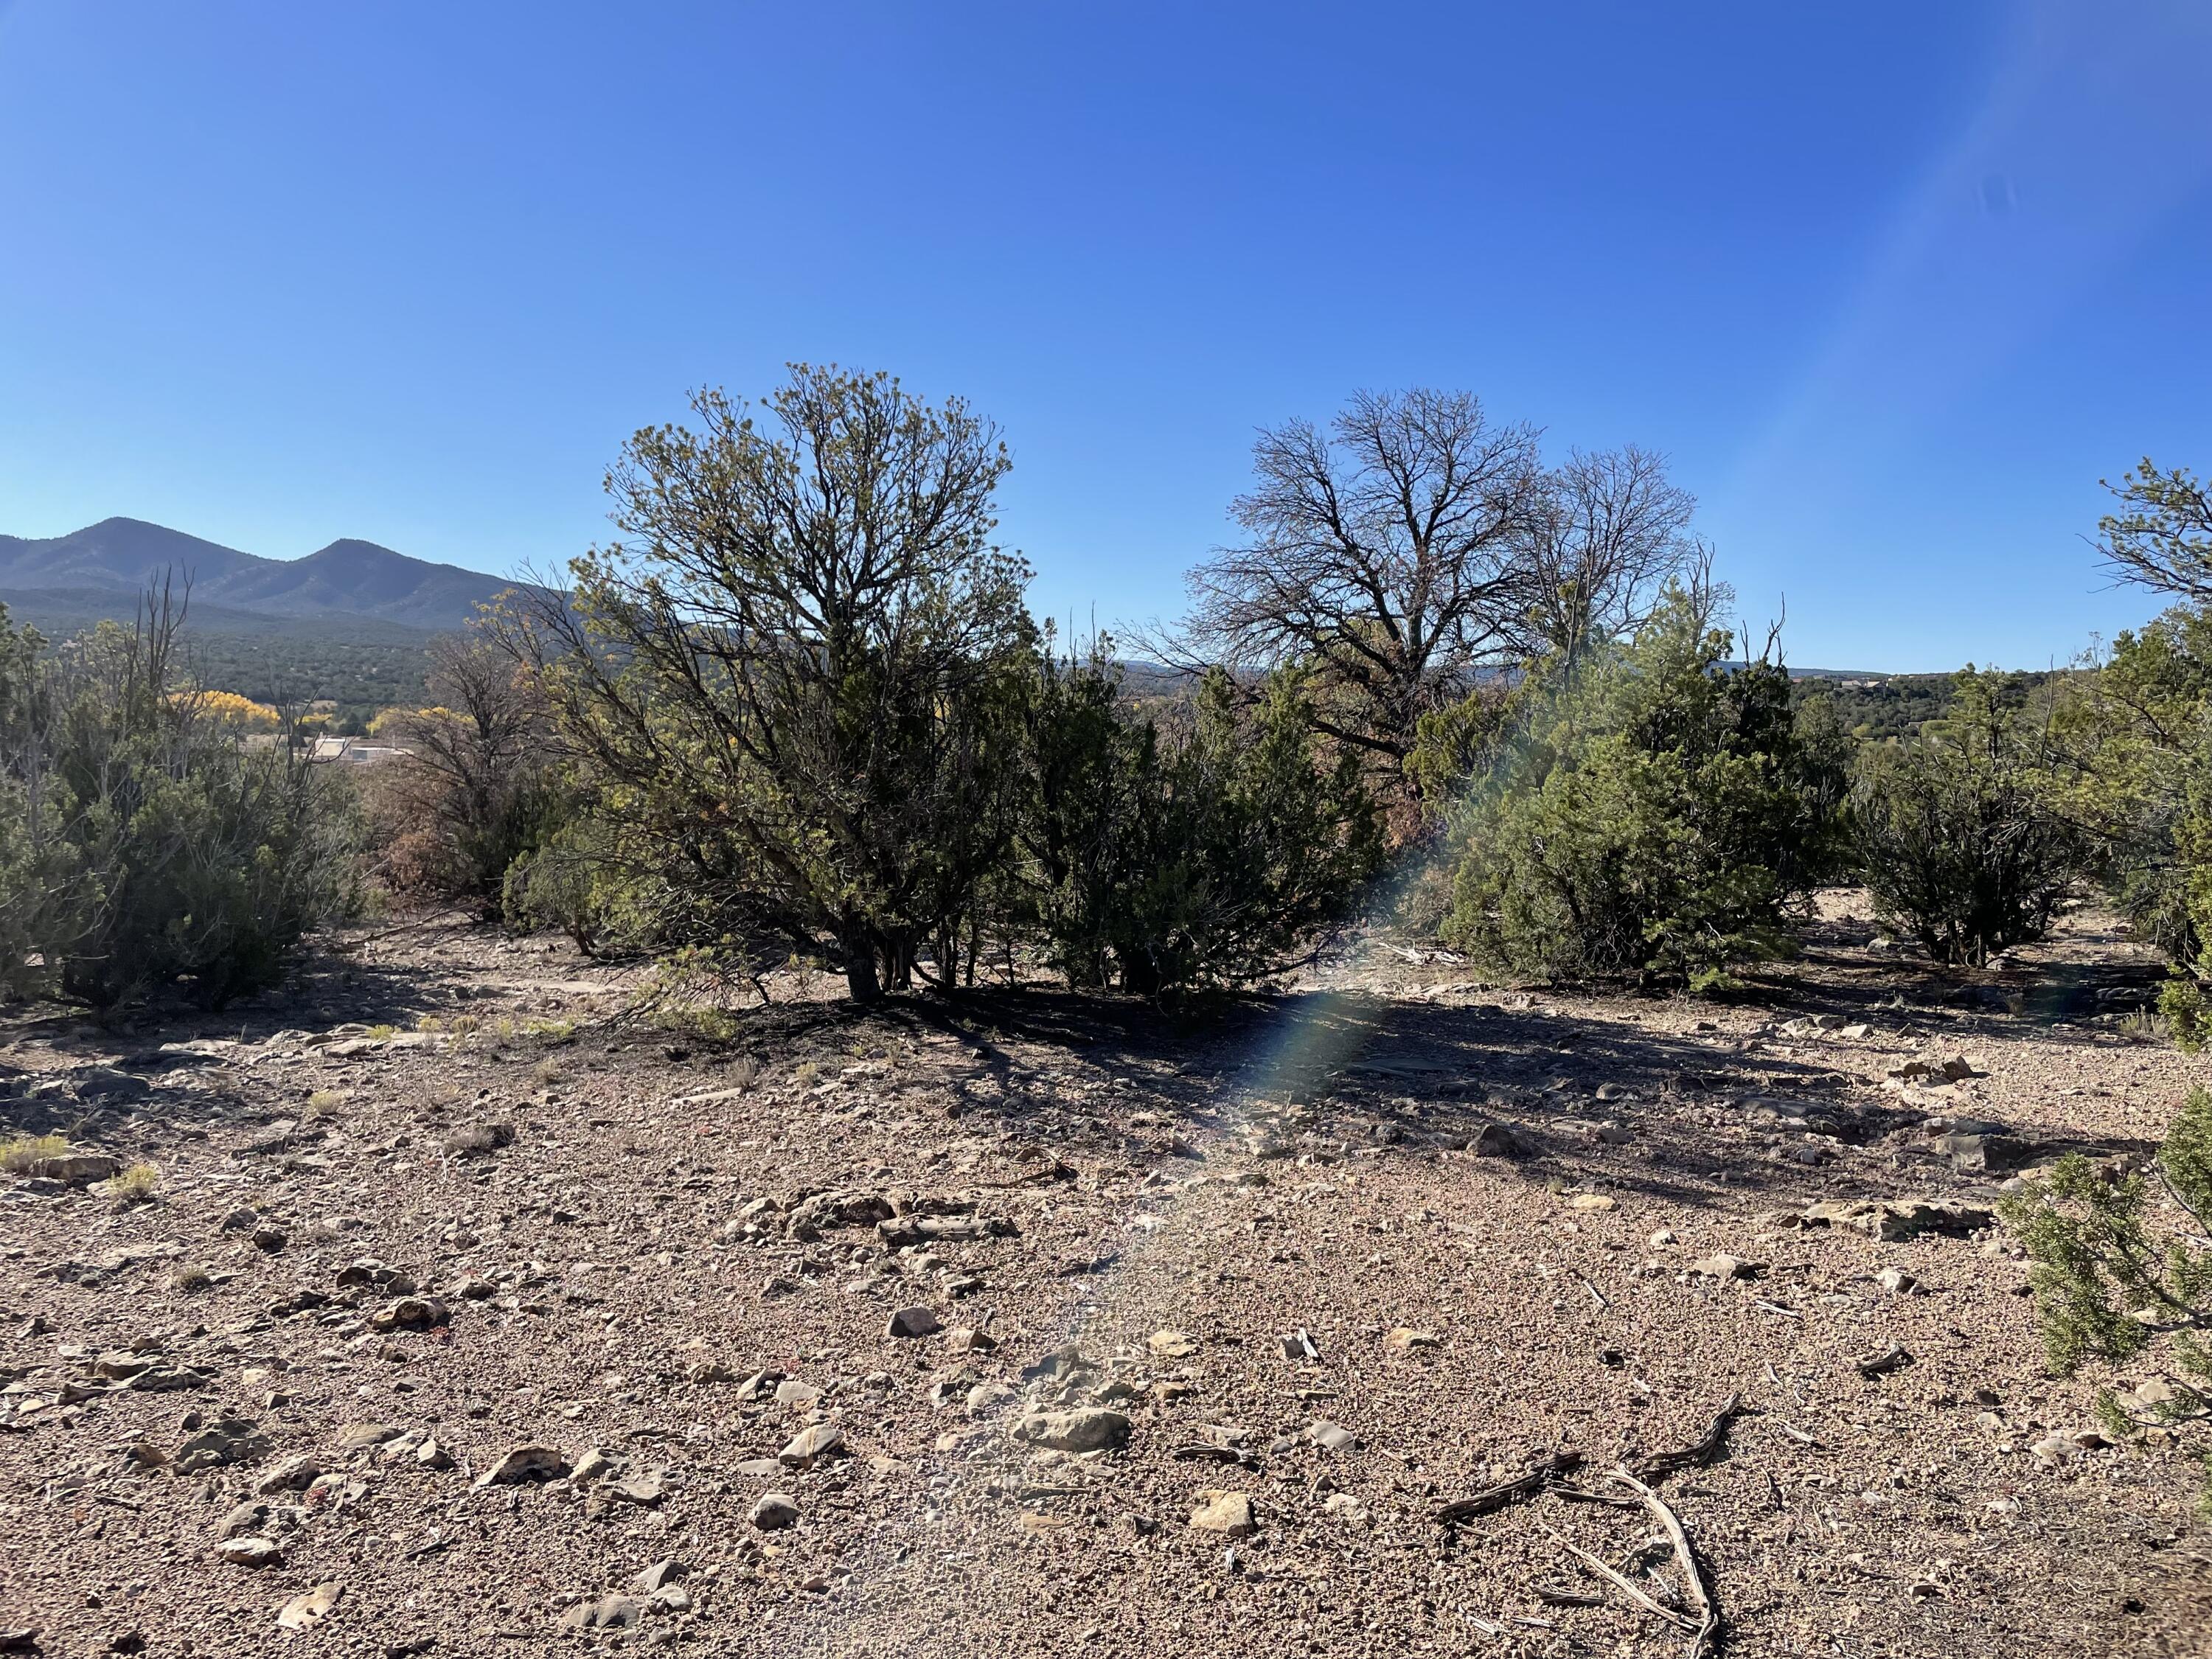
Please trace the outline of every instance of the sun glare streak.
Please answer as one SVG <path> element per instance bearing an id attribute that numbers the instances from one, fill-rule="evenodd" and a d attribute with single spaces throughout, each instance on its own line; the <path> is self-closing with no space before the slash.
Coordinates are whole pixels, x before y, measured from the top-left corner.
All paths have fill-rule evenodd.
<path id="1" fill-rule="evenodd" d="M 2212 54 L 2212 13 L 2172 4 L 2118 14 L 2045 3 L 2031 8 L 2014 25 L 1979 106 L 1950 146 L 1935 156 L 1896 210 L 1820 350 L 1765 426 L 1747 444 L 1721 496 L 1737 502 L 1786 499 L 1802 520 L 1808 492 L 1833 496 L 1864 477 L 1855 459 L 1865 442 L 1893 442 L 2000 368 L 2212 178 L 2212 126 L 2200 118 L 2202 79 Z M 2132 158 L 2124 169 L 2103 164 L 2116 149 Z"/>
<path id="2" fill-rule="evenodd" d="M 1390 1006 L 1388 1000 L 1341 987 L 1315 984 L 1288 993 L 1254 1043 L 1245 1065 L 1218 1085 L 1218 1110 L 1199 1115 L 1233 1149 L 1239 1137 L 1280 1108 L 1326 1095 L 1334 1080 L 1385 1027 Z M 1455 858 L 1462 842 L 1455 825 L 1470 804 L 1509 787 L 1529 724 L 1525 717 L 1510 726 L 1482 769 L 1466 779 L 1443 813 L 1443 828 L 1409 851 L 1370 891 L 1358 918 L 1341 929 L 1340 937 L 1355 940 L 1399 923 L 1407 898 Z M 1154 1189 L 1121 1217 L 1118 1241 L 1098 1241 L 1111 1252 L 1103 1270 L 1086 1276 L 1060 1328 L 1034 1334 L 1039 1358 L 1070 1343 L 1079 1346 L 1135 1268 L 1176 1243 L 1170 1219 L 1183 1197 L 1221 1176 L 1212 1170 Z M 878 1534 L 875 1559 L 859 1569 L 880 1579 L 935 1576 L 988 1581 L 996 1540 L 981 1532 L 955 1536 L 938 1530 L 940 1514 L 927 1501 L 886 1524 Z M 944 1437 L 934 1452 L 919 1460 L 935 1494 L 938 1479 L 957 1484 L 964 1471 L 988 1478 L 1007 1467 L 1012 1421 L 1030 1407 L 1026 1395 L 1016 1389 Z M 824 1652 L 845 1652 L 836 1632 L 869 1616 L 841 1596 L 820 1603 L 810 1626 Z M 1555 703 L 1583 684 L 1588 658 L 1550 688 L 1544 701 Z M 1316 1333 L 1324 1358 L 1333 1351 L 1328 1333 Z"/>

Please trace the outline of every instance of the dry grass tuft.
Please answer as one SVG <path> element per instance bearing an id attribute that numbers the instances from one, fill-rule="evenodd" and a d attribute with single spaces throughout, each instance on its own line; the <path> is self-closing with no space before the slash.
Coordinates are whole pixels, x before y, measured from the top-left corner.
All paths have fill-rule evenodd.
<path id="1" fill-rule="evenodd" d="M 104 1191 L 120 1207 L 152 1201 L 157 1194 L 160 1184 L 159 1170 L 150 1163 L 140 1162 L 127 1168 L 105 1183 Z"/>

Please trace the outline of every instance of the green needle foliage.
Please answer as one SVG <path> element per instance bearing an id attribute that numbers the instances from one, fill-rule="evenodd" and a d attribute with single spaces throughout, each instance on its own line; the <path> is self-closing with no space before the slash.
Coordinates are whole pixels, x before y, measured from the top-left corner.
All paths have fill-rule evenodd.
<path id="1" fill-rule="evenodd" d="M 34 635 L 15 632 L 0 609 L 0 992 L 25 996 L 62 995 L 105 1010 L 179 983 L 212 1007 L 276 982 L 296 944 L 311 930 L 355 913 L 359 902 L 356 820 L 349 790 L 280 740 L 258 745 L 191 685 L 176 647 L 182 612 L 158 595 L 133 630 L 109 623 L 49 653 Z"/>
<path id="2" fill-rule="evenodd" d="M 1700 604 L 1676 590 L 1625 647 L 1590 647 L 1571 674 L 1541 666 L 1526 680 L 1451 830 L 1463 847 L 1446 936 L 1510 972 L 1543 979 L 1622 975 L 1710 992 L 1729 989 L 1732 965 L 1784 955 L 1793 942 L 1792 915 L 1827 863 L 1843 773 L 1840 734 L 1799 725 L 1785 669 L 1772 658 L 1731 667 L 1732 635 L 1707 627 Z M 1448 735 L 1449 744 L 1470 742 L 1480 721 Z"/>
<path id="3" fill-rule="evenodd" d="M 1881 910 L 1918 940 L 1932 958 L 1955 964 L 1980 965 L 2003 949 L 2042 938 L 2075 887 L 2082 858 L 2081 837 L 2052 802 L 2038 755 L 2017 716 L 2000 705 L 1994 676 L 1962 672 L 1953 714 L 1926 725 L 1912 744 L 1865 750 L 1850 806 L 1851 825 L 1863 877 Z"/>
<path id="4" fill-rule="evenodd" d="M 2002 1215 L 2033 1258 L 2032 1280 L 2049 1363 L 2063 1376 L 2093 1361 L 2119 1366 L 2155 1352 L 2165 1372 L 2123 1394 L 2107 1388 L 2100 1396 L 2100 1416 L 2118 1436 L 2193 1425 L 2212 1417 L 2212 1358 L 2202 1335 L 2212 1320 L 2212 1091 L 2193 1089 L 2148 1174 L 2115 1179 L 2080 1154 L 2067 1157 L 2004 1202 Z M 2212 1453 L 2205 1453 L 2208 1480 L 2204 1504 L 2212 1514 Z"/>
<path id="5" fill-rule="evenodd" d="M 1074 987 L 1115 985 L 1147 995 L 1249 986 L 1278 976 L 1319 930 L 1342 919 L 1383 859 L 1381 822 L 1352 751 L 1340 750 L 1333 766 L 1316 763 L 1304 681 L 1288 672 L 1272 676 L 1256 702 L 1241 696 L 1222 670 L 1206 678 L 1193 704 L 1158 717 L 1137 714 L 1120 700 L 1117 674 L 1101 652 L 1086 664 L 1041 663 L 1030 724 L 1032 791 L 1018 832 L 1031 903 L 1054 963 Z"/>

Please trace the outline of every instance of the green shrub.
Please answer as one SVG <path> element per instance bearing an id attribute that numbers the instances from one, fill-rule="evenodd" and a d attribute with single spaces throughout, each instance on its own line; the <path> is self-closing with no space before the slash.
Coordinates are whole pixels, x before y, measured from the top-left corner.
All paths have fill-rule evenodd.
<path id="1" fill-rule="evenodd" d="M 797 366 L 761 420 L 717 392 L 695 399 L 702 430 L 661 428 L 636 434 L 609 482 L 625 543 L 574 562 L 575 595 L 539 605 L 505 637 L 545 694 L 613 843 L 603 862 L 649 908 L 660 943 L 716 947 L 774 941 L 840 963 L 858 1000 L 910 985 L 917 970 L 951 981 L 985 882 L 1002 866 L 1011 840 L 1016 708 L 1034 631 L 1021 601 L 1027 566 L 994 542 L 993 491 L 1010 463 L 994 428 L 956 400 L 932 408 L 887 378 Z"/>
<path id="2" fill-rule="evenodd" d="M 61 994 L 107 1008 L 180 981 L 210 1006 L 275 982 L 289 954 L 307 932 L 351 914 L 357 906 L 356 812 L 343 781 L 314 768 L 283 741 L 251 748 L 231 724 L 206 717 L 175 662 L 179 613 L 157 605 L 134 630 L 106 623 L 49 655 L 27 650 L 0 612 L 0 862 L 9 885 L 0 891 L 0 939 L 9 951 L 3 974 L 16 994 Z"/>
<path id="3" fill-rule="evenodd" d="M 2212 1031 L 2212 1014 L 2200 986 L 2193 980 L 2178 976 L 2171 979 L 2161 988 L 2158 1003 L 2159 1014 L 2176 1045 L 2185 1054 L 2200 1054 Z"/>
<path id="4" fill-rule="evenodd" d="M 1784 954 L 1792 945 L 1792 914 L 1829 863 L 1841 773 L 1839 739 L 1827 730 L 1800 729 L 1785 669 L 1771 659 L 1730 666 L 1731 635 L 1707 628 L 1692 596 L 1674 591 L 1626 648 L 1590 648 L 1571 675 L 1548 666 L 1531 672 L 1455 815 L 1451 832 L 1461 852 L 1445 936 L 1509 973 L 1545 978 L 1625 975 L 1723 991 L 1730 965 Z"/>
<path id="5" fill-rule="evenodd" d="M 2076 886 L 2082 858 L 2080 836 L 2058 810 L 2038 761 L 1989 678 L 1969 670 L 1959 677 L 1960 691 L 1951 716 L 1928 724 L 1911 744 L 1865 750 L 1850 812 L 1856 854 L 1865 883 L 1884 916 L 1916 938 L 1932 958 L 1954 963 L 1980 965 L 1996 951 L 2043 937 Z"/>
<path id="6" fill-rule="evenodd" d="M 1052 959 L 1073 986 L 1118 985 L 1146 996 L 1254 984 L 1278 977 L 1325 927 L 1342 919 L 1382 860 L 1380 818 L 1349 752 L 1327 763 L 1315 751 L 1311 712 L 1298 678 L 1279 673 L 1249 707 L 1220 670 L 1202 682 L 1194 702 L 1163 719 L 1140 716 L 1120 705 L 1116 675 L 1101 656 L 1083 665 L 1043 664 L 1031 720 L 1029 774 L 1033 787 L 1022 819 L 1021 844 L 1033 874 L 1031 900 Z"/>
<path id="7" fill-rule="evenodd" d="M 2200 1333 L 2212 1319 L 2212 1092 L 2195 1088 L 2172 1123 L 2149 1171 L 2116 1178 L 2079 1154 L 2069 1155 L 2003 1202 L 2002 1215 L 2033 1260 L 2031 1279 L 2048 1360 L 2054 1372 L 2067 1376 L 2091 1360 L 2118 1366 L 2156 1352 L 2167 1374 L 2123 1392 L 2107 1388 L 2100 1395 L 2100 1415 L 2116 1434 L 2132 1437 L 2148 1427 L 2185 1428 L 2212 1418 L 2212 1357 Z M 2207 1509 L 2212 1512 L 2212 1484 L 2207 1484 Z"/>

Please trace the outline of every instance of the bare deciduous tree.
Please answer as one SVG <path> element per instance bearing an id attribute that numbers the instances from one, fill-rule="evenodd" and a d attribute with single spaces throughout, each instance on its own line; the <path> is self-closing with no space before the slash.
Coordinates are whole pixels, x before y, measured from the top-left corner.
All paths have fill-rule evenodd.
<path id="1" fill-rule="evenodd" d="M 1632 631 L 1645 621 L 1666 582 L 1700 560 L 1700 553 L 1685 535 L 1695 500 L 1668 479 L 1663 458 L 1631 445 L 1615 452 L 1572 453 L 1565 464 L 1545 475 L 1542 489 L 1529 508 L 1522 576 L 1527 599 L 1516 644 L 1524 656 L 1551 650 L 1575 656 L 1591 641 Z"/>
<path id="2" fill-rule="evenodd" d="M 376 729 L 406 750 L 405 758 L 387 769 L 373 793 L 376 816 L 384 820 L 390 872 L 398 882 L 498 912 L 505 869 L 550 829 L 555 802 L 548 749 L 549 709 L 539 687 L 488 634 L 473 632 L 434 641 L 427 681 L 434 707 L 387 711 Z"/>
<path id="3" fill-rule="evenodd" d="M 1542 465 L 1534 428 L 1492 424 L 1473 393 L 1420 389 L 1357 394 L 1325 431 L 1304 420 L 1262 431 L 1255 445 L 1255 486 L 1232 506 L 1249 539 L 1218 551 L 1189 576 L 1194 610 L 1181 632 L 1142 641 L 1158 656 L 1188 671 L 1218 664 L 1246 676 L 1291 664 L 1315 672 L 1319 729 L 1369 755 L 1385 775 L 1399 775 L 1422 715 L 1465 695 L 1478 670 L 1613 635 L 1642 619 L 1658 590 L 1695 552 L 1684 533 L 1693 501 L 1667 479 L 1662 458 L 1638 449 L 1574 456 L 1554 471 Z"/>

